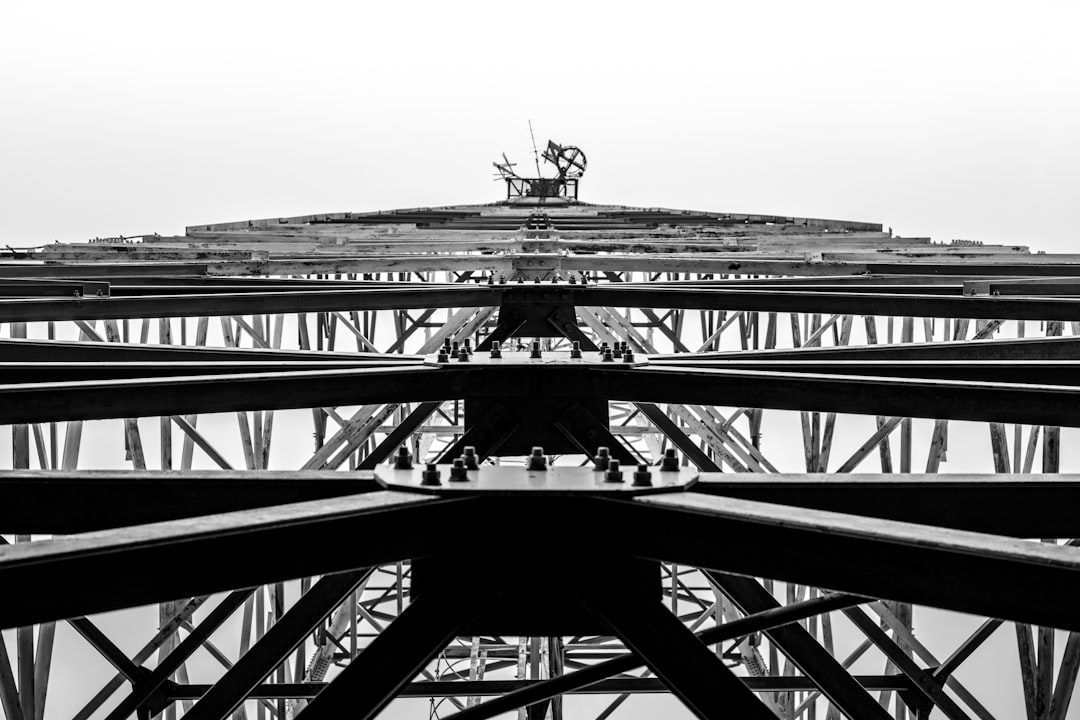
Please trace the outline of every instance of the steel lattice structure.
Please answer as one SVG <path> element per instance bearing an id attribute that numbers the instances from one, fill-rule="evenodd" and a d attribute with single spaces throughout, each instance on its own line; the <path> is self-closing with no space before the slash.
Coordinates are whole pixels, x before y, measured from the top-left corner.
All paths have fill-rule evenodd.
<path id="1" fill-rule="evenodd" d="M 1016 634 L 1023 699 L 1032 720 L 1065 718 L 1080 664 L 1080 551 L 1075 546 L 1080 479 L 1059 473 L 1063 428 L 1079 427 L 1080 257 L 893 235 L 870 223 L 597 205 L 522 192 L 497 204 L 296 217 L 189 227 L 183 237 L 112 238 L 8 253 L 0 270 L 0 422 L 12 427 L 12 469 L 0 475 L 0 623 L 16 647 L 0 646 L 0 698 L 8 720 L 41 720 L 65 679 L 49 672 L 58 623 L 70 626 L 117 674 L 74 717 L 292 718 L 373 717 L 395 698 L 434 698 L 420 714 L 456 718 L 562 718 L 581 693 L 604 696 L 599 718 L 646 693 L 671 692 L 698 717 L 993 718 L 975 683 L 962 683 L 957 672 L 995 632 Z M 160 628 L 134 657 L 86 615 L 156 603 Z M 944 657 L 913 633 L 923 606 L 987 617 Z M 80 470 L 84 429 L 106 429 L 125 456 L 110 469 Z M 186 671 L 196 651 L 215 658 L 214 682 L 194 682 Z M 994 473 L 937 474 L 952 454 L 962 472 L 980 452 Z M 1061 660 L 1054 661 L 1055 629 L 1069 631 Z M 226 643 L 213 634 L 229 622 L 240 628 Z M 473 447 L 478 468 L 451 464 Z M 618 463 L 596 469 L 600 446 Z"/>

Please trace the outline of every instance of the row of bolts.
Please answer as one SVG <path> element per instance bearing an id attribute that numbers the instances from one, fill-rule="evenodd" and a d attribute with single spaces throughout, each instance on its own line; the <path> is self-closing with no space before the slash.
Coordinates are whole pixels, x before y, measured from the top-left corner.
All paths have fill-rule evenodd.
<path id="1" fill-rule="evenodd" d="M 507 281 L 505 277 L 500 275 L 498 278 L 498 285 L 507 284 Z M 492 285 L 497 284 L 493 275 L 489 275 L 487 284 Z M 572 275 L 569 278 L 569 284 L 577 284 L 576 276 Z M 550 279 L 552 284 L 559 284 L 560 280 L 558 277 L 554 276 Z M 519 285 L 525 282 L 524 277 L 519 275 L 516 280 Z M 542 284 L 542 279 L 538 276 L 534 278 L 534 284 Z M 586 283 L 588 279 L 587 277 L 582 277 L 582 284 Z"/>
<path id="2" fill-rule="evenodd" d="M 624 483 L 620 460 L 611 457 L 609 447 L 600 446 L 593 460 L 595 471 L 604 473 L 604 480 L 608 483 Z M 450 470 L 450 482 L 465 482 L 469 481 L 468 470 L 479 470 L 479 459 L 474 446 L 466 446 L 461 457 L 454 460 Z M 548 469 L 547 460 L 542 447 L 533 447 L 526 461 L 526 471 L 544 471 Z M 636 487 L 647 487 L 652 485 L 652 475 L 649 464 L 639 463 L 633 475 L 632 485 Z M 435 463 L 427 463 L 422 473 L 421 486 L 441 486 L 441 474 Z M 659 466 L 661 472 L 679 472 L 679 460 L 675 448 L 667 448 Z M 394 470 L 413 470 L 412 457 L 407 447 L 401 445 L 394 459 Z"/>
<path id="3" fill-rule="evenodd" d="M 468 362 L 474 351 L 468 338 L 461 342 L 447 338 L 440 350 L 437 357 L 437 363 L 448 363 L 452 358 L 462 362 Z M 634 353 L 626 341 L 616 341 L 614 346 L 609 346 L 607 342 L 603 342 L 598 351 L 603 362 L 612 362 L 618 358 L 627 363 L 634 362 Z M 530 359 L 538 359 L 542 357 L 540 341 L 535 339 L 530 346 Z M 502 344 L 496 341 L 491 344 L 490 358 L 502 358 Z M 570 353 L 570 358 L 579 359 L 583 357 L 579 341 L 573 341 Z M 519 345 L 519 350 L 524 350 L 524 346 Z"/>

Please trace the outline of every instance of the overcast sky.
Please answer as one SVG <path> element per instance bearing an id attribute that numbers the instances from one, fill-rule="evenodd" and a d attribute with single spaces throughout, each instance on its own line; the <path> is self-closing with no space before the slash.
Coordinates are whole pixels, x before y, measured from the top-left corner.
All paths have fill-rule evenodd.
<path id="1" fill-rule="evenodd" d="M 1074 201 L 1080 189 L 1080 44 L 1074 42 L 1080 16 L 1077 3 L 738 3 L 302 3 L 50 3 L 7 0 L 0 9 L 0 242 L 16 246 L 143 232 L 180 233 L 189 224 L 305 213 L 491 201 L 501 197 L 490 164 L 503 150 L 523 165 L 530 161 L 529 118 L 541 143 L 549 138 L 583 147 L 591 162 L 580 191 L 586 201 L 880 221 L 900 233 L 1071 250 Z"/>

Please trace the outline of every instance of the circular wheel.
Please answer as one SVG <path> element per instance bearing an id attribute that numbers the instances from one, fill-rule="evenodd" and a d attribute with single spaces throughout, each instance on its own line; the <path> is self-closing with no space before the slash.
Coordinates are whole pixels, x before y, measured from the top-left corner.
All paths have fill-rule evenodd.
<path id="1" fill-rule="evenodd" d="M 586 168 L 587 161 L 584 152 L 578 148 L 573 146 L 566 146 L 561 148 L 555 159 L 555 163 L 559 171 L 561 176 L 569 178 L 578 178 L 582 176 Z"/>

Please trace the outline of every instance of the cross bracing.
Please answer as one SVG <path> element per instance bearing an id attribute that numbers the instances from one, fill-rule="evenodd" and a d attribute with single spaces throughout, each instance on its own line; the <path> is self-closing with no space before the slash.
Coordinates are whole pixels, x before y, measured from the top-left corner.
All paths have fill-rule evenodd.
<path id="1" fill-rule="evenodd" d="M 43 718 L 62 702 L 74 717 L 179 716 L 430 716 L 609 717 L 663 692 L 698 717 L 1007 717 L 974 667 L 1014 664 L 1016 703 L 1034 720 L 1066 717 L 1080 662 L 1074 500 L 1080 480 L 1062 470 L 1076 419 L 1080 256 L 898 236 L 869 223 L 548 202 L 334 214 L 193 226 L 181 237 L 114 238 L 7 253 L 0 268 L 0 422 L 11 426 L 10 470 L 0 475 L 0 610 L 6 646 L 0 654 L 0 698 L 6 718 Z M 74 700 L 61 658 L 78 645 L 116 677 Z M 147 644 L 101 629 L 97 612 L 156 606 Z M 600 445 L 623 464 L 624 483 L 605 483 L 592 462 Z M 450 464 L 467 446 L 476 448 L 481 467 L 455 485 Z M 934 638 L 945 618 L 935 608 L 967 614 L 961 640 Z M 403 446 L 415 462 L 412 480 L 396 482 L 389 468 Z M 660 467 L 673 454 L 691 479 L 676 487 Z M 520 457 L 542 445 L 545 470 L 526 470 Z M 438 486 L 419 480 L 425 462 L 436 463 Z"/>

